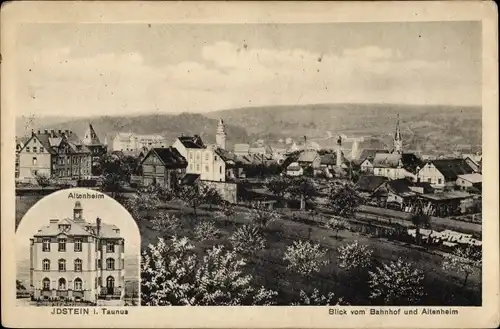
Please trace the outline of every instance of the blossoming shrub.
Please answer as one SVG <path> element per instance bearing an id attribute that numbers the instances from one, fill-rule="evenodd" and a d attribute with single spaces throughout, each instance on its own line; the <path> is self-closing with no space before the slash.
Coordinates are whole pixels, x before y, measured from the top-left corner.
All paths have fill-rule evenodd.
<path id="1" fill-rule="evenodd" d="M 194 247 L 187 238 L 174 238 L 170 242 L 160 238 L 156 245 L 150 244 L 143 253 L 141 264 L 141 304 L 145 306 L 188 305 L 269 305 L 274 304 L 277 293 L 252 284 L 253 276 L 244 274 L 245 260 L 238 257 L 234 251 L 228 251 L 222 246 L 216 246 L 208 250 L 205 255 L 199 256 L 193 252 Z"/>

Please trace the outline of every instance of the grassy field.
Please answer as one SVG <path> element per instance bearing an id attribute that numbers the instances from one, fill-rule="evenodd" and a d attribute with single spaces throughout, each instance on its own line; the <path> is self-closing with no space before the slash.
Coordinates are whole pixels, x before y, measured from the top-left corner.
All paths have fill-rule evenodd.
<path id="1" fill-rule="evenodd" d="M 267 247 L 251 259 L 247 267 L 248 272 L 253 274 L 257 281 L 268 288 L 278 290 L 280 297 L 280 304 L 285 305 L 296 299 L 301 289 L 308 291 L 314 288 L 326 291 L 332 291 L 357 305 L 365 305 L 369 304 L 366 287 L 351 286 L 355 283 L 348 273 L 339 268 L 337 259 L 338 255 L 337 249 L 341 244 L 356 240 L 362 244 L 370 245 L 374 250 L 375 264 L 384 263 L 402 257 L 412 262 L 425 273 L 426 277 L 425 283 L 427 294 L 424 305 L 481 305 L 481 276 L 479 272 L 471 276 L 465 290 L 460 287 L 463 278 L 455 272 L 445 271 L 441 268 L 442 256 L 414 248 L 403 243 L 393 242 L 386 239 L 362 235 L 348 231 L 340 231 L 338 236 L 331 230 L 286 219 L 282 219 L 273 223 L 266 229 Z M 287 270 L 283 257 L 286 247 L 296 240 L 304 240 L 308 238 L 309 229 L 311 229 L 310 239 L 328 249 L 329 265 L 319 273 L 311 278 L 304 278 L 294 274 Z M 237 213 L 230 224 L 223 221 L 215 221 L 221 233 L 218 240 L 207 242 L 196 242 L 193 237 L 193 227 L 191 210 L 186 208 L 178 209 L 167 208 L 162 211 L 179 216 L 182 220 L 183 226 L 177 235 L 190 237 L 195 245 L 200 248 L 206 248 L 216 244 L 223 244 L 229 246 L 228 238 L 236 228 L 249 222 L 244 213 Z M 137 220 L 140 228 L 143 247 L 150 243 L 155 243 L 159 233 L 152 229 L 150 223 L 146 220 Z M 198 221 L 214 218 L 214 213 L 204 210 L 198 210 Z M 314 287 L 310 286 L 313 281 Z"/>
<path id="2" fill-rule="evenodd" d="M 456 272 L 444 271 L 441 266 L 442 256 L 401 243 L 377 237 L 362 235 L 348 231 L 340 231 L 338 236 L 331 230 L 312 224 L 297 222 L 284 217 L 270 225 L 266 230 L 267 246 L 253 258 L 249 260 L 246 270 L 253 275 L 256 281 L 269 289 L 273 289 L 279 292 L 279 305 L 288 305 L 291 301 L 296 300 L 301 289 L 308 291 L 315 288 L 325 291 L 331 291 L 356 305 L 367 305 L 369 302 L 366 284 L 360 283 L 339 267 L 337 259 L 338 254 L 337 249 L 341 244 L 355 240 L 362 244 L 367 244 L 373 248 L 375 258 L 374 265 L 387 262 L 402 257 L 412 262 L 425 273 L 425 288 L 427 295 L 424 301 L 425 305 L 436 305 L 476 306 L 481 305 L 481 272 L 470 275 L 466 288 L 461 287 L 463 277 Z M 310 278 L 304 278 L 287 270 L 283 257 L 286 247 L 296 240 L 308 238 L 311 229 L 310 239 L 328 249 L 329 265 L 316 275 Z M 193 228 L 197 221 L 216 218 L 215 213 L 207 210 L 198 210 L 197 220 L 193 221 L 192 210 L 172 203 L 161 210 L 179 216 L 182 221 L 182 227 L 176 235 L 189 237 L 199 250 L 218 244 L 229 246 L 228 238 L 236 228 L 250 221 L 245 214 L 245 210 L 241 209 L 234 216 L 230 223 L 217 219 L 216 224 L 221 233 L 217 240 L 198 242 L 193 239 Z M 151 224 L 146 219 L 137 219 L 141 235 L 142 248 L 157 241 L 159 233 L 152 229 Z M 17 224 L 29 207 L 37 201 L 37 197 L 26 196 L 18 199 L 16 206 L 16 222 Z"/>

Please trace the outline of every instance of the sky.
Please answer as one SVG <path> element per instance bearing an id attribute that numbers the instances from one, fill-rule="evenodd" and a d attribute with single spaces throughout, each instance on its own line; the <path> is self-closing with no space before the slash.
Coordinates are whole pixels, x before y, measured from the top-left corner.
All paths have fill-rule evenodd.
<path id="1" fill-rule="evenodd" d="M 44 226 L 49 225 L 50 219 L 72 218 L 74 205 L 77 200 L 68 198 L 69 193 L 102 193 L 91 190 L 80 188 L 75 188 L 55 192 L 43 198 L 27 211 L 21 220 L 16 233 L 16 259 L 23 260 L 29 259 L 29 248 L 30 244 L 29 239 L 40 229 Z M 115 200 L 105 194 L 105 199 L 79 199 L 83 209 L 83 217 L 88 222 L 95 223 L 97 217 L 101 218 L 103 223 L 116 225 L 120 230 L 120 234 L 125 240 L 125 257 L 140 257 L 140 235 L 138 227 L 135 221 L 125 208 Z"/>
<path id="2" fill-rule="evenodd" d="M 16 69 L 16 102 L 18 115 L 90 116 L 153 113 L 207 112 L 224 109 L 255 106 L 331 103 L 372 103 L 429 104 L 481 106 L 481 22 L 407 22 L 399 23 L 251 24 L 23 24 L 18 31 Z"/>

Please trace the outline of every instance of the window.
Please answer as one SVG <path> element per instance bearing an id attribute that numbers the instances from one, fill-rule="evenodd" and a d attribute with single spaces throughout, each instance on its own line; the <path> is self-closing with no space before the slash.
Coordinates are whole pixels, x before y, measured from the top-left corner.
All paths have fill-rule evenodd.
<path id="1" fill-rule="evenodd" d="M 221 175 L 222 173 L 222 166 L 219 167 L 220 171 L 219 169 Z"/>
<path id="2" fill-rule="evenodd" d="M 64 259 L 60 259 L 58 262 L 58 268 L 59 272 L 65 272 L 66 270 L 66 261 Z"/>
<path id="3" fill-rule="evenodd" d="M 428 178 L 428 183 L 431 183 L 432 182 L 431 178 Z"/>
<path id="4" fill-rule="evenodd" d="M 77 272 L 82 272 L 82 260 L 80 259 L 76 259 L 74 262 L 74 271 Z"/>
<path id="5" fill-rule="evenodd" d="M 214 161 L 217 161 L 217 155 L 214 156 Z"/>
<path id="6" fill-rule="evenodd" d="M 79 291 L 83 290 L 83 283 L 81 279 L 80 278 L 76 278 L 74 281 L 74 290 Z"/>
<path id="7" fill-rule="evenodd" d="M 43 239 L 42 246 L 42 251 L 45 252 L 50 252 L 50 239 Z"/>
<path id="8" fill-rule="evenodd" d="M 66 250 L 66 239 L 59 239 L 58 244 L 58 251 L 61 252 L 65 252 Z"/>
<path id="9" fill-rule="evenodd" d="M 50 271 L 50 260 L 46 259 L 45 258 L 42 262 L 42 268 L 44 272 L 46 272 Z"/>
<path id="10" fill-rule="evenodd" d="M 97 267 L 99 270 L 102 266 L 101 261 L 101 259 L 97 259 Z"/>
<path id="11" fill-rule="evenodd" d="M 30 153 L 30 147 L 28 147 L 30 146 L 26 147 L 26 152 L 29 153 Z"/>
<path id="12" fill-rule="evenodd" d="M 121 259 L 121 269 L 124 269 L 124 259 Z"/>
<path id="13" fill-rule="evenodd" d="M 199 171 L 200 171 L 200 165 L 198 164 L 196 164 L 196 170 Z"/>
<path id="14" fill-rule="evenodd" d="M 50 290 L 50 279 L 46 278 L 44 278 L 42 282 L 42 289 L 45 290 Z"/>
<path id="15" fill-rule="evenodd" d="M 209 159 L 209 154 L 207 151 L 205 154 L 205 160 L 208 161 Z"/>
<path id="16" fill-rule="evenodd" d="M 74 241 L 74 251 L 77 252 L 81 252 L 82 250 L 82 239 L 80 238 L 76 238 Z"/>
<path id="17" fill-rule="evenodd" d="M 108 241 L 107 244 L 107 253 L 113 253 L 115 252 L 115 248 L 114 248 L 115 246 L 113 241 Z"/>
<path id="18" fill-rule="evenodd" d="M 64 278 L 60 278 L 58 282 L 58 289 L 61 290 L 66 290 L 66 280 Z"/>
<path id="19" fill-rule="evenodd" d="M 115 268 L 115 260 L 112 258 L 108 258 L 106 261 L 106 269 L 109 270 L 114 270 Z"/>
<path id="20" fill-rule="evenodd" d="M 442 184 L 442 179 L 440 178 L 438 178 L 438 184 Z"/>
<path id="21" fill-rule="evenodd" d="M 189 159 L 192 160 L 193 158 L 193 153 L 191 152 L 189 152 Z"/>
<path id="22" fill-rule="evenodd" d="M 35 145 L 33 148 L 33 153 L 37 153 L 37 148 Z"/>
<path id="23" fill-rule="evenodd" d="M 205 165 L 205 171 L 208 172 L 209 172 L 209 166 L 207 165 Z"/>
<path id="24" fill-rule="evenodd" d="M 43 147 L 40 147 L 40 153 L 44 153 L 44 151 L 45 151 Z"/>

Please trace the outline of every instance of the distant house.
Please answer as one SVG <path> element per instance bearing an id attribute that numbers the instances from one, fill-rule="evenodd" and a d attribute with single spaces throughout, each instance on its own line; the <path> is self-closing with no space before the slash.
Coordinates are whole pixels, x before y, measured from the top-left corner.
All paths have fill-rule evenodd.
<path id="1" fill-rule="evenodd" d="M 19 151 L 19 179 L 33 180 L 40 174 L 57 179 L 76 179 L 82 177 L 91 175 L 91 154 L 89 150 L 75 133 L 69 130 L 45 130 L 43 131 L 33 132 L 28 141 L 27 140 Z"/>
<path id="2" fill-rule="evenodd" d="M 409 153 L 398 154 L 396 153 L 377 153 L 373 161 L 373 168 L 374 175 L 388 177 L 386 178 L 392 179 L 409 178 L 416 181 L 416 175 L 421 165 L 420 159 L 413 154 Z"/>
<path id="3" fill-rule="evenodd" d="M 175 148 L 170 147 L 168 148 L 152 148 L 140 163 L 143 179 L 143 183 L 145 186 L 158 184 L 159 185 L 171 189 L 175 189 L 179 181 L 184 175 L 186 173 L 187 161 Z"/>
<path id="4" fill-rule="evenodd" d="M 203 162 L 202 154 L 205 146 L 202 140 L 197 134 L 193 136 L 181 136 L 176 139 L 172 146 L 186 159 L 188 163 L 188 167 L 186 169 L 187 174 L 188 173 L 202 174 Z"/>
<path id="5" fill-rule="evenodd" d="M 230 181 L 242 177 L 244 172 L 243 169 L 243 164 L 240 157 L 239 157 L 232 152 L 219 148 L 214 148 L 214 159 L 215 163 L 213 172 L 215 176 L 211 179 L 207 179 L 202 173 L 201 178 L 203 180 L 207 180 L 223 182 Z"/>
<path id="6" fill-rule="evenodd" d="M 446 186 L 451 187 L 455 185 L 459 175 L 470 174 L 474 173 L 474 171 L 465 159 L 457 158 L 453 159 L 441 159 L 428 161 L 418 172 L 417 176 L 417 180 L 421 182 L 428 182 L 435 188 L 443 189 Z"/>
<path id="7" fill-rule="evenodd" d="M 16 150 L 15 169 L 15 178 L 18 178 L 19 176 L 19 163 L 20 157 L 19 152 L 23 149 L 24 145 L 30 138 L 31 137 L 16 137 Z"/>
<path id="8" fill-rule="evenodd" d="M 465 157 L 464 159 L 467 164 L 475 171 L 473 172 L 480 173 L 481 171 L 481 160 L 477 161 L 472 158 L 468 157 Z"/>
<path id="9" fill-rule="evenodd" d="M 427 194 L 434 193 L 435 190 L 430 183 L 426 182 L 413 182 L 412 186 L 410 186 L 410 189 L 415 192 L 419 194 Z"/>
<path id="10" fill-rule="evenodd" d="M 302 152 L 301 152 L 297 160 L 298 164 L 305 170 L 310 167 L 313 171 L 313 173 L 316 173 L 320 171 L 321 165 L 321 158 L 317 150 L 307 150 Z"/>
<path id="11" fill-rule="evenodd" d="M 298 162 L 294 162 L 290 164 L 289 164 L 286 169 L 286 174 L 289 176 L 294 176 L 294 177 L 298 176 L 302 176 L 304 173 L 302 166 L 300 166 Z"/>
<path id="12" fill-rule="evenodd" d="M 111 137 L 111 141 L 107 147 L 112 151 L 135 151 L 139 149 L 144 147 L 148 149 L 154 148 L 165 147 L 166 145 L 166 141 L 164 137 L 160 135 L 155 135 L 137 134 L 129 132 L 119 132 Z"/>
<path id="13" fill-rule="evenodd" d="M 417 198 L 417 193 L 411 190 L 412 183 L 409 179 L 404 178 L 400 179 L 389 180 L 385 182 L 374 191 L 374 194 L 379 195 L 384 195 L 386 198 L 385 202 L 399 205 L 403 210 L 407 207 L 413 207 Z"/>
<path id="14" fill-rule="evenodd" d="M 389 153 L 387 150 L 377 149 L 364 149 L 361 153 L 356 162 L 356 163 L 360 165 L 360 171 L 362 172 L 369 173 L 373 173 L 374 168 L 373 163 L 374 157 L 375 159 L 376 154 L 380 154 Z"/>
<path id="15" fill-rule="evenodd" d="M 482 175 L 478 173 L 471 173 L 473 174 L 468 174 L 458 175 L 457 177 L 456 186 L 463 190 L 466 190 L 473 187 L 479 190 L 483 189 L 482 188 Z"/>
<path id="16" fill-rule="evenodd" d="M 361 192 L 364 193 L 371 194 L 380 186 L 389 179 L 385 178 L 387 177 L 380 176 L 368 175 L 364 175 L 359 177 L 358 181 L 356 184 L 356 189 Z"/>
<path id="17" fill-rule="evenodd" d="M 424 213 L 434 216 L 443 217 L 453 215 L 457 215 L 468 212 L 477 206 L 473 205 L 478 202 L 477 196 L 461 191 L 451 191 L 449 192 L 441 192 L 429 194 L 424 194 L 419 197 Z"/>

